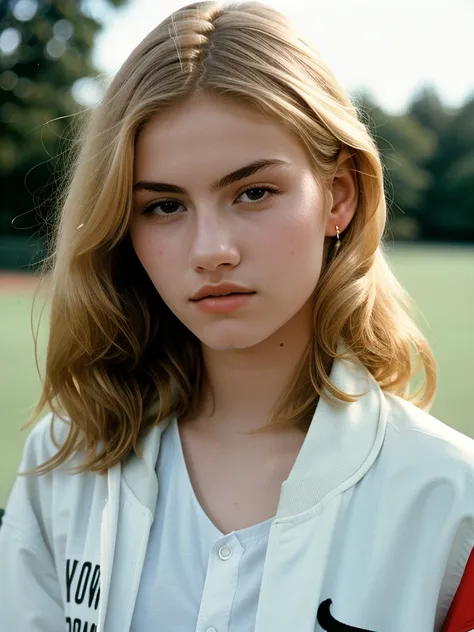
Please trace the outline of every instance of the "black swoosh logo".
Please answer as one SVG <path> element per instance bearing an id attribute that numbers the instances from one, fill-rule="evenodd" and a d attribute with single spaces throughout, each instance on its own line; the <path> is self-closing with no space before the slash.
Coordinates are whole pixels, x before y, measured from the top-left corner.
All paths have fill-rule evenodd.
<path id="1" fill-rule="evenodd" d="M 329 632 L 373 632 L 375 631 L 366 630 L 361 628 L 355 627 L 339 622 L 331 615 L 330 611 L 331 599 L 327 599 L 320 604 L 317 614 L 317 621 L 323 629 Z"/>

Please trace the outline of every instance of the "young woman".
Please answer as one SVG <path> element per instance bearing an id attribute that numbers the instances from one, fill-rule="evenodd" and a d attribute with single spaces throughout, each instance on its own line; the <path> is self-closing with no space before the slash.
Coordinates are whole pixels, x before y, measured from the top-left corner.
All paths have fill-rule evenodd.
<path id="1" fill-rule="evenodd" d="M 34 632 L 147 632 L 299 632 L 354 630 L 385 632 L 464 632 L 474 628 L 474 442 L 428 414 L 435 390 L 435 362 L 428 344 L 410 317 L 409 301 L 386 263 L 381 242 L 386 222 L 383 168 L 374 142 L 349 99 L 310 43 L 281 14 L 260 2 L 228 3 L 201 2 L 182 8 L 156 27 L 127 59 L 91 118 L 62 205 L 52 259 L 50 332 L 43 392 L 32 421 L 47 404 L 53 410 L 30 432 L 0 532 L 0 629 Z M 418 393 L 409 392 L 411 377 L 424 367 L 424 380 Z"/>

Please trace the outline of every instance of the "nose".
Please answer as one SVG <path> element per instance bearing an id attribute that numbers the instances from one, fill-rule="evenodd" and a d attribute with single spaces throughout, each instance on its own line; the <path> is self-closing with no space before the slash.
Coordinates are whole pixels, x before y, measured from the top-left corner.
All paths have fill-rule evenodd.
<path id="1" fill-rule="evenodd" d="M 192 243 L 190 251 L 190 262 L 193 269 L 200 270 L 214 271 L 220 266 L 230 266 L 235 267 L 240 261 L 240 255 L 236 240 L 236 231 L 233 230 L 232 221 L 228 218 L 224 218 L 217 212 L 210 211 L 199 216 L 199 213 L 195 213 L 197 217 L 192 228 L 194 233 L 192 237 Z"/>

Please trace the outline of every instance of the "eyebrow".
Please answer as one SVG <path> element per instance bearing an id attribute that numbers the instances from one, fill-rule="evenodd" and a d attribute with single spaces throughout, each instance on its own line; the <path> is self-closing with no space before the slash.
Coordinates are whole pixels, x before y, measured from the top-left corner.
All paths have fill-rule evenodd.
<path id="1" fill-rule="evenodd" d="M 259 159 L 232 172 L 226 175 L 210 186 L 210 192 L 213 193 L 226 187 L 233 183 L 248 177 L 266 168 L 273 166 L 291 166 L 291 164 L 281 159 Z M 164 192 L 188 195 L 187 190 L 176 185 L 151 181 L 139 181 L 133 185 L 133 191 L 144 190 L 158 192 Z"/>

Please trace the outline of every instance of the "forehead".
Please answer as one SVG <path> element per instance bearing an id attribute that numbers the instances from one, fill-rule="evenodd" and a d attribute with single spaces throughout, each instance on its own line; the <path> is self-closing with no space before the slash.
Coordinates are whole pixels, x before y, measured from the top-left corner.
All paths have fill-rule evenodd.
<path id="1" fill-rule="evenodd" d="M 135 171 L 139 171 L 140 178 L 150 177 L 159 170 L 161 176 L 179 169 L 189 173 L 189 169 L 195 170 L 200 165 L 212 165 L 222 171 L 231 170 L 258 158 L 267 157 L 279 157 L 299 166 L 307 165 L 306 155 L 300 142 L 278 121 L 255 111 L 246 105 L 205 95 L 201 95 L 190 101 L 186 102 L 154 116 L 144 125 L 135 142 Z"/>

